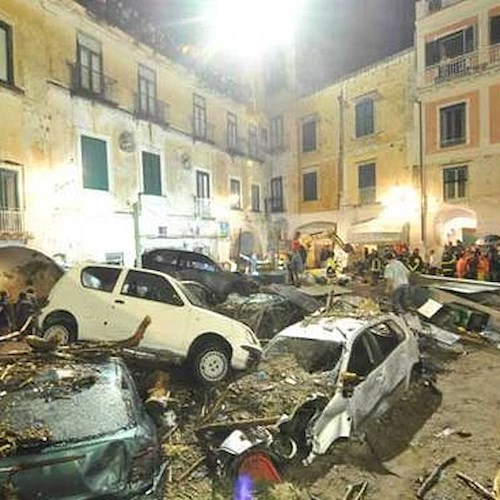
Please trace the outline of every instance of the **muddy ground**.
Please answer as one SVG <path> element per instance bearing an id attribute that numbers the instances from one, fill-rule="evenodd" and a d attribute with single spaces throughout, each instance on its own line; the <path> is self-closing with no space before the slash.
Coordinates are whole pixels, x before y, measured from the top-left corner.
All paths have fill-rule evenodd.
<path id="1" fill-rule="evenodd" d="M 455 456 L 457 461 L 446 469 L 441 479 L 424 498 L 428 499 L 451 500 L 481 498 L 456 478 L 456 471 L 464 472 L 490 489 L 494 477 L 500 466 L 500 350 L 493 347 L 466 346 L 466 353 L 452 359 L 441 360 L 439 364 L 443 371 L 438 376 L 437 386 L 442 394 L 435 393 L 432 388 L 420 386 L 397 402 L 390 412 L 371 425 L 367 435 L 367 443 L 362 442 L 339 446 L 328 456 L 321 457 L 311 467 L 294 470 L 289 478 L 295 485 L 305 488 L 314 499 L 343 499 L 348 485 L 368 480 L 368 487 L 364 498 L 386 500 L 414 499 L 421 480 L 439 463 L 449 457 Z"/>

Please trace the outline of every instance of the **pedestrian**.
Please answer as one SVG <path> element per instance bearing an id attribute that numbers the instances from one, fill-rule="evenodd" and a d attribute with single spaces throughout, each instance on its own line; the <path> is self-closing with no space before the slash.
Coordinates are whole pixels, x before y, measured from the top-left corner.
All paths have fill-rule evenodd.
<path id="1" fill-rule="evenodd" d="M 15 305 L 15 325 L 18 332 L 22 328 L 28 319 L 34 312 L 32 300 L 28 298 L 26 292 L 21 292 L 18 297 L 18 300 Z"/>
<path id="2" fill-rule="evenodd" d="M 457 261 L 456 262 L 456 268 L 455 273 L 457 278 L 462 279 L 466 277 L 468 262 L 470 258 L 470 254 L 468 252 L 464 251 L 459 257 Z"/>
<path id="3" fill-rule="evenodd" d="M 441 264 L 441 268 L 443 276 L 448 277 L 455 277 L 456 273 L 457 258 L 454 253 L 450 247 L 446 246 L 442 256 Z"/>
<path id="4" fill-rule="evenodd" d="M 6 291 L 0 291 L 0 334 L 5 334 L 10 332 L 11 328 L 11 321 L 9 311 L 9 304 L 8 295 Z"/>
<path id="5" fill-rule="evenodd" d="M 409 282 L 410 272 L 402 262 L 396 259 L 395 254 L 391 252 L 388 256 L 388 261 L 384 271 L 384 277 L 386 281 L 386 292 L 391 295 L 391 300 L 394 308 L 397 313 L 403 313 L 405 309 L 407 296 L 409 292 Z"/>
<path id="6" fill-rule="evenodd" d="M 414 249 L 412 254 L 409 256 L 408 261 L 408 267 L 411 272 L 416 273 L 420 273 L 423 271 L 424 265 L 423 259 L 421 257 L 418 249 Z"/>
<path id="7" fill-rule="evenodd" d="M 429 254 L 428 265 L 428 270 L 429 274 L 433 275 L 437 275 L 439 272 L 437 255 L 433 249 L 431 249 Z"/>
<path id="8" fill-rule="evenodd" d="M 295 250 L 297 251 L 292 251 L 290 261 L 291 281 L 294 286 L 300 287 L 300 276 L 303 271 L 303 264 L 301 255 L 299 250 Z"/>
<path id="9" fill-rule="evenodd" d="M 470 252 L 467 261 L 466 265 L 465 278 L 474 280 L 478 278 L 478 270 L 480 257 L 480 253 L 479 249 L 474 249 L 476 250 Z"/>
<path id="10" fill-rule="evenodd" d="M 477 279 L 482 281 L 486 281 L 489 279 L 490 271 L 490 264 L 487 256 L 485 252 L 478 251 L 478 256 L 477 275 Z"/>

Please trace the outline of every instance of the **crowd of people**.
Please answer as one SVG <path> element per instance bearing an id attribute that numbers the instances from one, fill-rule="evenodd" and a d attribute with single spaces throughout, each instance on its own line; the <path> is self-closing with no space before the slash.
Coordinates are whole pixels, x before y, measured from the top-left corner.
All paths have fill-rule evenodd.
<path id="1" fill-rule="evenodd" d="M 26 323 L 30 316 L 34 315 L 39 308 L 37 297 L 33 288 L 29 288 L 24 292 L 20 292 L 18 296 L 17 301 L 13 302 L 10 301 L 8 293 L 5 291 L 0 291 L 0 334 L 6 334 L 11 332 L 20 330 Z"/>

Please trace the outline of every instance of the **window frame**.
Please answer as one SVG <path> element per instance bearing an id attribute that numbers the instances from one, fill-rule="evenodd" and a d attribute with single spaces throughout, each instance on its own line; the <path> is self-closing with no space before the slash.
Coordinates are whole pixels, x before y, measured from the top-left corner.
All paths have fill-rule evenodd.
<path id="1" fill-rule="evenodd" d="M 442 171 L 443 193 L 443 200 L 448 201 L 463 200 L 467 198 L 468 184 L 469 178 L 468 165 L 460 165 L 456 166 L 452 166 L 444 167 Z M 451 178 L 450 174 L 454 174 L 452 179 L 446 179 L 447 176 Z M 452 189 L 454 195 L 448 196 Z M 460 173 L 463 172 L 464 174 L 461 179 Z"/>
<path id="2" fill-rule="evenodd" d="M 229 180 L 230 204 L 230 210 L 242 210 L 243 203 L 242 202 L 242 183 L 240 178 L 234 177 L 230 177 Z M 233 187 L 237 186 L 237 192 L 233 192 Z M 233 196 L 237 196 L 239 197 L 233 201 Z"/>
<path id="3" fill-rule="evenodd" d="M 156 116 L 158 104 L 157 103 L 157 92 L 158 88 L 157 71 L 143 64 L 139 63 L 137 72 L 138 84 L 137 90 L 138 94 L 138 107 L 140 112 L 149 116 Z M 143 95 L 141 83 L 145 82 L 146 93 L 144 95 L 146 106 L 143 108 Z M 152 76 L 151 80 L 145 75 L 149 72 Z M 152 95 L 151 92 L 151 87 L 152 89 Z"/>
<path id="4" fill-rule="evenodd" d="M 21 192 L 20 187 L 20 181 L 21 177 L 19 171 L 11 168 L 7 168 L 2 164 L 0 162 L 0 211 L 21 211 L 21 200 L 20 196 Z M 14 189 L 13 193 L 9 192 L 11 191 L 7 185 L 9 182 L 9 178 L 13 179 Z M 4 184 L 7 189 L 3 190 Z M 12 194 L 13 196 L 14 200 L 11 200 Z M 5 199 L 5 206 L 3 203 Z"/>
<path id="5" fill-rule="evenodd" d="M 193 93 L 193 127 L 195 136 L 201 138 L 207 138 L 207 107 L 206 98 L 198 94 Z"/>
<path id="6" fill-rule="evenodd" d="M 458 30 L 450 32 L 426 43 L 424 48 L 425 52 L 424 57 L 425 67 L 429 68 L 447 61 L 470 54 L 477 51 L 478 45 L 477 25 L 473 24 L 471 25 L 465 26 Z M 443 42 L 457 37 L 461 34 L 462 42 L 462 52 L 451 57 L 446 57 Z M 472 34 L 472 44 L 468 45 L 467 31 Z"/>
<path id="7" fill-rule="evenodd" d="M 311 170 L 302 173 L 302 201 L 305 202 L 317 201 L 319 199 L 318 178 L 318 174 L 317 170 Z M 314 191 L 311 196 L 306 196 L 306 176 L 314 176 Z"/>
<path id="8" fill-rule="evenodd" d="M 281 113 L 281 115 L 277 115 L 271 118 L 269 123 L 270 123 L 269 129 L 270 133 L 269 137 L 270 139 L 270 148 L 272 152 L 281 151 L 284 149 L 284 117 Z"/>
<path id="9" fill-rule="evenodd" d="M 490 16 L 489 21 L 489 42 L 490 46 L 495 46 L 499 44 L 500 44 L 500 14 L 496 14 L 498 15 L 494 15 Z M 495 41 L 493 41 L 493 30 L 495 22 L 498 25 L 494 27 L 496 27 L 498 31 L 495 35 L 499 38 Z"/>
<path id="10" fill-rule="evenodd" d="M 195 188 L 196 198 L 199 199 L 210 200 L 211 198 L 212 187 L 211 184 L 211 174 L 209 171 L 201 169 L 196 169 L 195 174 Z M 200 196 L 200 192 L 199 190 L 200 184 L 207 187 L 208 196 Z M 205 182 L 199 183 L 199 179 L 206 179 L 206 185 Z"/>
<path id="11" fill-rule="evenodd" d="M 14 71 L 14 49 L 13 30 L 12 26 L 5 22 L 0 19 L 0 30 L 5 31 L 5 51 L 6 65 L 5 69 L 6 73 L 6 80 L 0 78 L 0 83 L 8 85 L 14 86 L 15 82 Z"/>
<path id="12" fill-rule="evenodd" d="M 355 107 L 355 136 L 357 139 L 373 135 L 375 132 L 375 99 L 372 97 L 363 97 L 356 102 Z"/>
<path id="13" fill-rule="evenodd" d="M 283 176 L 277 176 L 272 178 L 271 177 L 270 185 L 271 195 L 270 200 L 271 198 L 271 212 L 284 212 L 284 201 L 283 184 L 284 184 L 283 180 Z M 274 196 L 274 192 L 278 192 L 279 196 Z M 279 187 L 279 190 L 274 188 Z"/>
<path id="14" fill-rule="evenodd" d="M 302 153 L 313 152 L 318 150 L 318 123 L 319 121 L 317 117 L 309 117 L 301 120 L 301 149 Z"/>
<path id="15" fill-rule="evenodd" d="M 439 145 L 440 149 L 444 149 L 456 146 L 464 145 L 468 143 L 468 117 L 469 109 L 467 101 L 460 101 L 458 102 L 448 103 L 439 107 L 438 119 L 438 123 Z M 449 112 L 453 108 L 459 108 L 463 109 L 463 122 L 462 126 L 463 130 L 463 134 L 460 138 L 456 137 L 444 138 L 444 131 L 446 123 L 443 119 L 443 113 Z M 456 129 L 457 127 L 455 123 L 451 128 Z"/>
<path id="16" fill-rule="evenodd" d="M 83 90 L 98 95 L 104 95 L 105 91 L 104 60 L 103 60 L 102 43 L 93 37 L 84 33 L 78 33 L 77 38 L 77 55 L 78 79 L 79 87 Z M 87 69 L 89 73 L 88 77 L 89 85 L 84 87 L 83 80 L 83 72 L 82 55 L 85 51 L 89 54 L 89 65 Z M 100 47 L 98 52 L 84 43 L 85 39 L 94 42 Z M 94 88 L 94 74 L 99 74 L 99 89 Z M 97 71 L 94 67 L 93 56 L 97 56 L 99 60 L 99 67 Z"/>
<path id="17" fill-rule="evenodd" d="M 90 265 L 84 267 L 80 272 L 80 283 L 83 288 L 90 290 L 112 294 L 120 280 L 120 277 L 122 273 L 122 269 L 118 268 L 109 267 L 103 266 Z M 116 272 L 116 277 L 113 284 L 111 289 L 105 288 L 98 288 L 91 286 L 86 285 L 84 282 L 84 275 L 88 269 L 94 269 L 101 270 L 105 272 Z M 90 275 L 94 278 L 96 276 Z"/>
<path id="18" fill-rule="evenodd" d="M 237 148 L 238 140 L 238 126 L 237 115 L 234 113 L 229 111 L 227 112 L 226 131 L 226 142 L 228 149 L 234 150 Z"/>
<path id="19" fill-rule="evenodd" d="M 164 190 L 163 160 L 162 155 L 158 152 L 145 149 L 140 150 L 141 160 L 141 180 L 142 194 L 149 196 L 157 196 L 162 197 L 165 195 Z M 159 192 L 150 192 L 146 191 L 146 179 L 144 167 L 145 166 L 144 159 L 145 155 L 153 156 L 158 158 L 159 176 Z"/>
<path id="20" fill-rule="evenodd" d="M 376 163 L 377 162 L 374 161 L 358 164 L 358 189 L 359 205 L 367 205 L 376 203 L 377 195 L 377 186 Z M 371 167 L 373 170 L 373 184 L 367 185 L 361 185 L 362 173 L 364 171 L 368 171 L 368 167 Z"/>
<path id="21" fill-rule="evenodd" d="M 112 189 L 111 161 L 110 141 L 108 137 L 102 136 L 81 131 L 78 135 L 78 154 L 81 170 L 82 187 L 84 190 L 103 193 L 110 193 Z M 92 187 L 85 186 L 85 167 L 83 157 L 83 144 L 82 139 L 85 137 L 89 139 L 101 141 L 105 144 L 106 156 L 106 188 Z"/>

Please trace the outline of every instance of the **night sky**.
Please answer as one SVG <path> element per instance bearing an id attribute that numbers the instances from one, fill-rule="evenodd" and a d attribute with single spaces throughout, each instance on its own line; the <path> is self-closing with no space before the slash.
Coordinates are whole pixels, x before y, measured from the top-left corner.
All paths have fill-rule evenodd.
<path id="1" fill-rule="evenodd" d="M 415 0 L 305 0 L 306 10 L 300 22 L 298 41 L 298 57 L 299 75 L 304 75 L 304 87 L 319 87 L 339 77 L 411 46 L 413 42 Z M 204 29 L 201 14 L 210 0 L 141 0 L 136 3 L 142 10 L 144 15 L 149 17 L 163 29 L 168 30 L 178 45 L 203 43 Z M 283 0 L 284 9 L 287 1 Z"/>

